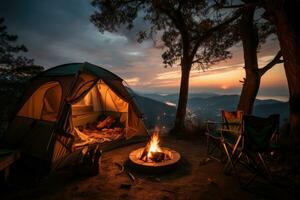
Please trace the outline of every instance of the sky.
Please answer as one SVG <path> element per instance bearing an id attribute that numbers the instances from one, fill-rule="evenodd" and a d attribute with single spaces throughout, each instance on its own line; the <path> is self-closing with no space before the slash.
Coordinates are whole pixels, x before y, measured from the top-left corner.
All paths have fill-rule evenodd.
<path id="1" fill-rule="evenodd" d="M 137 42 L 137 31 L 150 27 L 140 19 L 136 19 L 133 30 L 122 28 L 116 33 L 112 33 L 106 32 L 102 34 L 96 28 L 89 20 L 90 16 L 95 10 L 90 4 L 90 0 L 1 0 L 0 7 L 0 17 L 4 17 L 9 33 L 17 34 L 19 37 L 19 42 L 25 45 L 29 51 L 26 56 L 35 60 L 35 64 L 44 66 L 47 69 L 62 64 L 74 62 L 89 62 L 103 67 L 115 73 L 121 77 L 136 91 L 147 93 L 157 92 L 162 93 L 175 93 L 179 91 L 180 77 L 180 67 L 164 68 L 161 56 L 163 49 L 154 48 L 153 41 L 146 41 L 141 44 Z M 242 86 L 240 82 L 245 76 L 243 68 L 243 52 L 240 44 L 231 48 L 233 55 L 232 59 L 224 61 L 210 67 L 205 71 L 195 69 L 191 72 L 190 81 L 190 92 L 215 92 L 227 94 L 239 94 Z M 274 67 L 263 76 L 259 93 L 260 96 L 288 96 L 288 90 L 283 65 L 279 64 Z M 259 66 L 264 66 L 267 62 L 271 60 L 278 50 L 278 41 L 270 39 L 266 44 L 262 45 L 259 55 Z"/>

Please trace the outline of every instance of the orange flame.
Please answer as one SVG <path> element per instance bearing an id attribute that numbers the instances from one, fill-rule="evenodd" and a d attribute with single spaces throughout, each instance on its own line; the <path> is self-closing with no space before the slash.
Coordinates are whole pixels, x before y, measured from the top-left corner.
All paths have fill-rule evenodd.
<path id="1" fill-rule="evenodd" d="M 158 131 L 155 131 L 151 137 L 149 144 L 149 148 L 147 156 L 148 158 L 152 158 L 152 153 L 157 152 L 163 152 L 159 145 L 160 139 L 159 141 Z"/>

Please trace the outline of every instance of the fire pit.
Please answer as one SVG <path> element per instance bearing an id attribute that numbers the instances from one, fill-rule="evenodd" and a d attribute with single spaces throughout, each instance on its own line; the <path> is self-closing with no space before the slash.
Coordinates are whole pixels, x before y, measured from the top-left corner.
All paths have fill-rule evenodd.
<path id="1" fill-rule="evenodd" d="M 177 164 L 180 159 L 180 154 L 174 150 L 168 148 L 162 147 L 159 146 L 159 140 L 158 131 L 155 131 L 152 136 L 150 140 L 145 147 L 140 148 L 133 151 L 129 154 L 129 159 L 134 167 L 139 169 L 145 171 L 153 173 L 165 171 L 174 168 L 175 164 Z"/>

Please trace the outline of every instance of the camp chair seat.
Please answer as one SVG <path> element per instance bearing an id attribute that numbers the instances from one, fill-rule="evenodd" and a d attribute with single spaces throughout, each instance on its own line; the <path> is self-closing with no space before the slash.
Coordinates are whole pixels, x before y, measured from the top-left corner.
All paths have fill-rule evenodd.
<path id="1" fill-rule="evenodd" d="M 243 164 L 253 175 L 243 186 L 246 187 L 258 176 L 266 179 L 270 181 L 272 180 L 272 175 L 264 157 L 268 153 L 275 150 L 279 147 L 276 143 L 272 142 L 272 138 L 278 134 L 279 118 L 279 114 L 273 114 L 266 118 L 259 117 L 251 115 L 245 115 L 243 118 L 243 125 L 242 142 L 241 149 L 238 156 L 234 162 L 233 168 L 236 172 L 236 164 L 239 163 Z"/>

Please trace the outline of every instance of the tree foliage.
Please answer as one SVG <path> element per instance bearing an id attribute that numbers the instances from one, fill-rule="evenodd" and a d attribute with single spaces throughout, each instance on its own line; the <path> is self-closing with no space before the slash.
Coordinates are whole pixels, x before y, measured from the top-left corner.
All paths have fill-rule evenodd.
<path id="1" fill-rule="evenodd" d="M 10 34 L 7 32 L 7 28 L 4 24 L 4 18 L 0 18 L 0 74 L 4 75 L 25 76 L 30 76 L 35 74 L 43 70 L 43 67 L 39 66 L 34 66 L 33 63 L 34 59 L 29 59 L 24 56 L 16 55 L 20 53 L 25 53 L 29 50 L 23 45 L 16 44 L 18 37 L 17 35 Z"/>
<path id="2" fill-rule="evenodd" d="M 92 5 L 98 9 L 91 17 L 91 22 L 102 32 L 106 31 L 113 32 L 117 32 L 120 27 L 124 26 L 130 29 L 134 26 L 134 20 L 138 17 L 142 17 L 149 26 L 146 30 L 140 30 L 137 40 L 141 42 L 146 39 L 157 39 L 157 35 L 161 34 L 160 40 L 164 43 L 165 50 L 162 56 L 165 66 L 172 66 L 175 64 L 180 64 L 181 59 L 185 57 L 195 66 L 203 68 L 231 56 L 231 54 L 227 49 L 234 44 L 236 35 L 229 33 L 233 30 L 224 27 L 212 32 L 212 29 L 221 24 L 228 21 L 231 22 L 234 15 L 224 12 L 217 12 L 213 4 L 206 0 L 199 0 L 195 1 L 189 0 L 184 1 L 180 0 L 126 0 L 116 0 L 112 1 L 108 0 L 93 0 Z"/>

